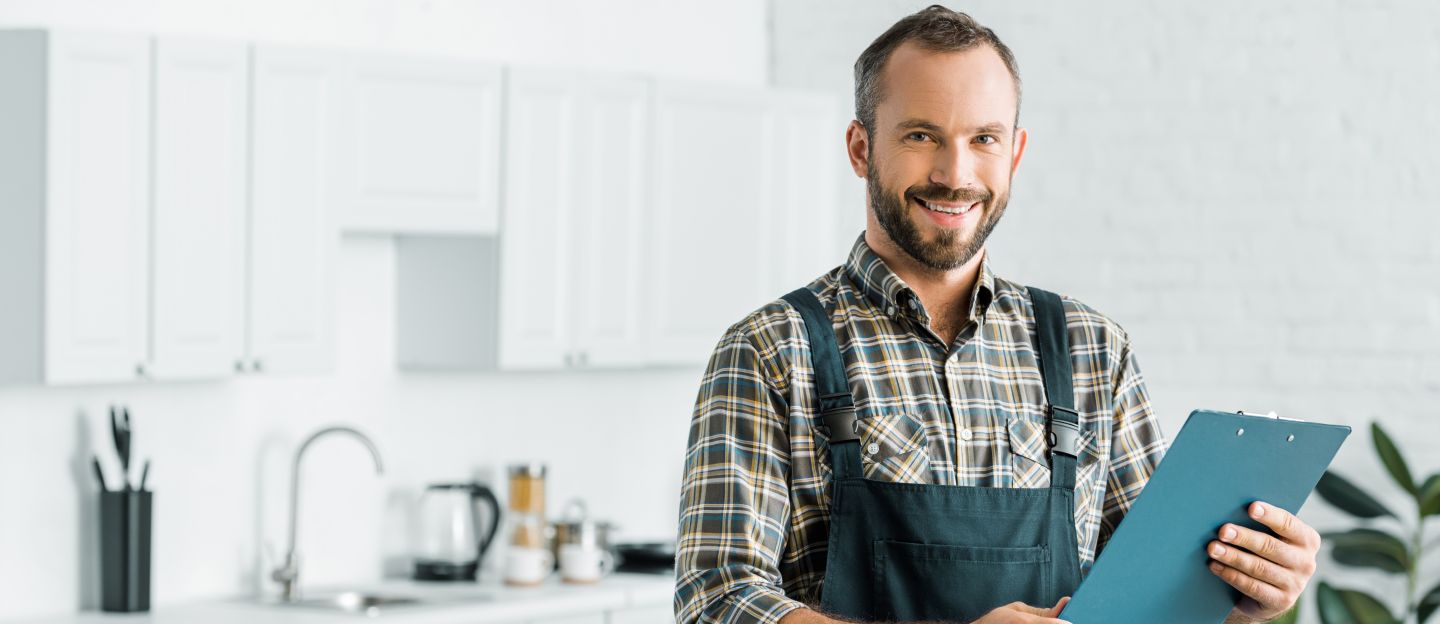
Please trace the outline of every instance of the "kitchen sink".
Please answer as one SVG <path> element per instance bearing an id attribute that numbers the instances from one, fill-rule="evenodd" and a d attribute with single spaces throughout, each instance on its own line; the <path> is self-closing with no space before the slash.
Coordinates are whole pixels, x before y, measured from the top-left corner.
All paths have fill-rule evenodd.
<path id="1" fill-rule="evenodd" d="M 360 613 L 372 616 L 378 615 L 380 609 L 397 606 L 412 606 L 422 604 L 422 600 L 413 596 L 391 595 L 350 591 L 324 596 L 307 598 L 284 604 L 292 606 L 336 609 L 349 612 Z"/>
<path id="2" fill-rule="evenodd" d="M 338 610 L 375 617 L 382 611 L 397 607 L 410 607 L 429 606 L 460 602 L 484 601 L 492 599 L 488 594 L 476 594 L 472 591 L 449 593 L 438 593 L 426 592 L 423 597 L 398 593 L 387 593 L 363 591 L 341 591 L 306 597 L 296 601 L 277 603 L 284 606 Z"/>

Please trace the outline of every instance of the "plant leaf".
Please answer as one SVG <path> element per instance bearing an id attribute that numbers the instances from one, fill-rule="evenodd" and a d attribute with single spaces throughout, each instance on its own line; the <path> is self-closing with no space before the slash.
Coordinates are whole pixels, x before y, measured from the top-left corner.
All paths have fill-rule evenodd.
<path id="1" fill-rule="evenodd" d="M 1374 498 L 1338 474 L 1327 470 L 1317 484 L 1316 492 L 1328 503 L 1359 518 L 1375 518 L 1383 515 L 1398 519 L 1396 515 Z"/>
<path id="2" fill-rule="evenodd" d="M 1437 608 L 1440 608 L 1440 585 L 1437 585 L 1423 595 L 1418 606 L 1418 622 L 1423 624 L 1431 614 L 1435 612 Z"/>
<path id="3" fill-rule="evenodd" d="M 1440 472 L 1430 476 L 1420 488 L 1420 493 L 1419 497 L 1422 516 L 1440 515 Z"/>
<path id="4" fill-rule="evenodd" d="M 1401 540 L 1387 533 L 1372 529 L 1359 528 L 1340 533 L 1327 533 L 1321 536 L 1333 546 L 1331 556 L 1337 562 L 1347 566 L 1376 568 L 1391 573 L 1404 573 L 1409 570 L 1411 558 L 1409 550 Z"/>
<path id="5" fill-rule="evenodd" d="M 1372 438 L 1376 450 L 1386 468 L 1397 483 L 1404 489 L 1419 500 L 1419 492 L 1403 457 L 1391 439 L 1384 431 L 1378 422 L 1371 422 Z"/>
<path id="6" fill-rule="evenodd" d="M 1321 620 L 1325 624 L 1397 624 L 1398 620 L 1393 617 L 1385 606 L 1373 597 L 1362 592 L 1351 590 L 1334 588 L 1322 581 L 1317 587 L 1317 599 Z"/>

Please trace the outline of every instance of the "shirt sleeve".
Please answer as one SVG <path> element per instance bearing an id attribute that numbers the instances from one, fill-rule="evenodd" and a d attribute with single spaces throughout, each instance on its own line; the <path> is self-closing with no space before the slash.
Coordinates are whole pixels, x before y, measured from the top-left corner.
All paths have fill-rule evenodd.
<path id="1" fill-rule="evenodd" d="M 1158 422 L 1153 413 L 1143 377 L 1131 349 L 1129 339 L 1125 338 L 1122 343 L 1115 381 L 1114 414 L 1109 473 L 1096 551 L 1097 558 L 1116 528 L 1128 512 L 1160 462 L 1168 447 Z"/>
<path id="2" fill-rule="evenodd" d="M 753 341 L 740 326 L 731 329 L 716 347 L 704 376 L 693 414 L 684 469 L 679 517 L 674 608 L 677 623 L 714 622 L 777 622 L 782 616 L 805 605 L 784 595 L 778 563 L 783 547 L 790 513 L 788 432 L 785 399 L 768 376 Z"/>

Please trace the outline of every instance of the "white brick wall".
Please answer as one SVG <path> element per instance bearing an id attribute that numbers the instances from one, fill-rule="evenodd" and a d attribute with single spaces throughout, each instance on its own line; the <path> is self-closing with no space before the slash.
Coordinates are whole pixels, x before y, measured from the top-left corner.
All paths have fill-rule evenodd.
<path id="1" fill-rule="evenodd" d="M 1409 509 L 1373 457 L 1367 422 L 1378 417 L 1409 455 L 1412 471 L 1424 477 L 1440 467 L 1440 224 L 1440 4 L 1416 1 L 1351 4 L 1329 1 L 1161 3 L 1132 0 L 1102 3 L 989 1 L 950 4 L 993 28 L 1015 50 L 1025 87 L 1022 122 L 1032 132 L 1008 214 L 992 238 L 991 253 L 999 273 L 1070 294 L 1117 318 L 1132 333 L 1160 418 L 1172 436 L 1192 408 L 1275 410 L 1286 416 L 1349 424 L 1356 428 L 1335 467 L 1369 484 L 1396 509 Z M 851 92 L 850 67 L 861 50 L 896 19 L 928 3 L 866 0 L 771 0 L 772 83 Z M 1404 585 L 1324 564 L 1319 576 L 1399 598 Z M 1302 515 L 1321 529 L 1346 527 L 1349 521 L 1316 501 Z M 1426 588 L 1440 581 L 1440 566 L 1433 560 Z M 849 193 L 858 222 L 864 198 Z M 1306 596 L 1307 621 L 1313 621 L 1313 596 Z"/>

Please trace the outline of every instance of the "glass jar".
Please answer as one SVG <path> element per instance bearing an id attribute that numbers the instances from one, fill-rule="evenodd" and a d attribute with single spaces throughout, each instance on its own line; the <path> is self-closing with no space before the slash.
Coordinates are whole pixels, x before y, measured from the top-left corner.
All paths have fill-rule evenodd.
<path id="1" fill-rule="evenodd" d="M 537 462 L 510 465 L 509 477 L 507 552 L 505 570 L 505 582 L 512 585 L 531 585 L 541 583 L 554 568 L 554 558 L 546 540 L 545 498 L 545 465 Z"/>

